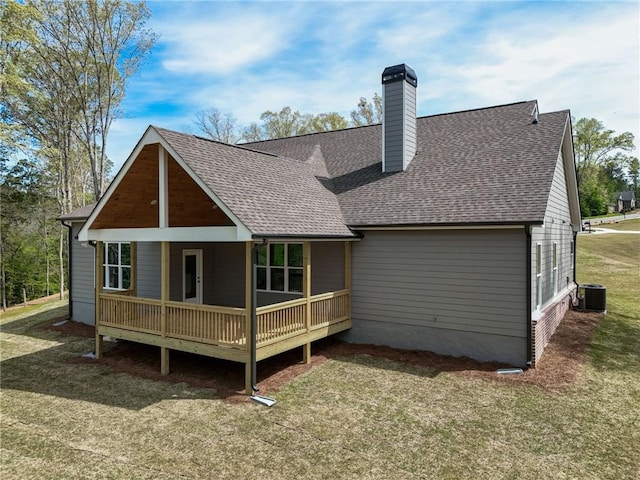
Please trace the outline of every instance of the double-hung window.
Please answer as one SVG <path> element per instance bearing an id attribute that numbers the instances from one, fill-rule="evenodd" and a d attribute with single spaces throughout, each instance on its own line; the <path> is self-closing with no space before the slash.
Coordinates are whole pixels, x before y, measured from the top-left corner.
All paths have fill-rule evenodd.
<path id="1" fill-rule="evenodd" d="M 104 287 L 108 289 L 121 290 L 126 290 L 130 288 L 131 280 L 131 247 L 130 243 L 111 242 L 105 242 L 103 255 L 104 261 Z"/>
<path id="2" fill-rule="evenodd" d="M 271 243 L 266 246 L 261 247 L 258 251 L 257 282 L 257 290 L 272 291 L 295 293 L 301 293 L 303 286 L 303 243 Z"/>

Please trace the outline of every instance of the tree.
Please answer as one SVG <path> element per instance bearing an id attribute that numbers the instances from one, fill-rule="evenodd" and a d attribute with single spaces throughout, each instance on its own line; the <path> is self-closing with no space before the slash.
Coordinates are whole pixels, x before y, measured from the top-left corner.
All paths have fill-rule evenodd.
<path id="1" fill-rule="evenodd" d="M 129 78 L 136 73 L 157 37 L 144 26 L 150 15 L 144 2 L 132 2 L 121 0 L 63 0 L 56 3 L 46 0 L 8 1 L 1 2 L 0 19 L 3 33 L 0 43 L 0 89 L 1 141 L 10 140 L 14 153 L 21 149 L 38 158 L 50 189 L 50 197 L 57 199 L 61 215 L 87 202 L 87 180 L 91 179 L 91 196 L 96 199 L 102 195 L 111 163 L 106 155 L 107 138 L 113 120 L 122 114 L 120 107 Z M 58 224 L 60 278 L 64 277 L 64 229 Z M 19 144 L 16 140 L 21 137 L 30 139 Z M 59 284 L 62 296 L 63 281 Z"/>
<path id="2" fill-rule="evenodd" d="M 144 2 L 133 3 L 120 0 L 95 0 L 51 2 L 47 0 L 31 0 L 30 4 L 36 7 L 41 14 L 35 29 L 39 40 L 32 45 L 38 62 L 50 67 L 48 72 L 58 82 L 66 94 L 62 101 L 68 101 L 61 110 L 70 110 L 75 124 L 74 133 L 83 144 L 90 163 L 95 197 L 100 198 L 105 187 L 107 138 L 113 120 L 121 114 L 119 107 L 124 97 L 127 81 L 136 73 L 157 38 L 145 25 L 150 13 Z"/>
<path id="3" fill-rule="evenodd" d="M 330 112 L 328 113 L 321 113 L 312 118 L 309 127 L 310 132 L 321 132 L 337 130 L 347 128 L 349 125 L 346 119 L 336 112 Z"/>
<path id="4" fill-rule="evenodd" d="M 630 165 L 630 158 L 623 153 L 634 148 L 634 135 L 628 131 L 616 136 L 614 131 L 605 128 L 603 123 L 593 118 L 582 118 L 575 122 L 574 131 L 574 148 L 576 159 L 580 201 L 583 216 L 589 216 L 606 213 L 615 192 L 627 189 L 626 173 Z"/>
<path id="5" fill-rule="evenodd" d="M 628 151 L 634 148 L 634 138 L 633 134 L 629 132 L 625 132 L 619 135 L 615 135 L 613 130 L 605 129 L 603 123 L 593 118 L 581 118 L 576 123 L 574 127 L 574 146 L 576 157 L 577 168 L 579 181 L 581 180 L 583 170 L 593 165 L 602 165 L 615 153 L 621 151 Z"/>
<path id="6" fill-rule="evenodd" d="M 640 163 L 637 157 L 633 157 L 629 159 L 629 174 L 631 181 L 631 185 L 635 194 L 637 201 L 640 201 L 640 184 L 639 180 L 640 176 Z"/>
<path id="7" fill-rule="evenodd" d="M 356 109 L 351 112 L 352 125 L 357 127 L 358 126 L 370 125 L 382 122 L 382 98 L 375 92 L 371 103 L 365 97 L 361 97 Z"/>
<path id="8" fill-rule="evenodd" d="M 222 113 L 216 108 L 209 108 L 211 109 L 199 111 L 196 115 L 196 125 L 200 131 L 212 139 L 218 141 L 230 144 L 236 144 L 242 137 L 242 135 L 236 121 L 235 117 L 229 113 Z"/>

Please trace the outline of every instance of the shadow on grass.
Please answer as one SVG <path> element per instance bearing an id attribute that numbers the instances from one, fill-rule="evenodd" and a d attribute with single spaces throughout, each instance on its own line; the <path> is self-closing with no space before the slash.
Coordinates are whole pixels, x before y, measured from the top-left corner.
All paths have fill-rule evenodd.
<path id="1" fill-rule="evenodd" d="M 19 317 L 13 320 L 8 320 L 0 325 L 0 332 L 16 335 L 24 335 L 35 338 L 51 340 L 51 333 L 36 327 L 47 322 L 58 320 L 63 320 L 68 318 L 68 305 L 64 305 L 54 308 L 39 309 L 28 315 Z"/>
<path id="2" fill-rule="evenodd" d="M 0 363 L 0 386 L 3 391 L 15 390 L 135 410 L 139 410 L 165 400 L 213 398 L 217 396 L 215 390 L 193 389 L 179 379 L 167 382 L 146 382 L 134 376 L 114 374 L 114 370 L 103 362 L 82 357 L 94 348 L 93 336 L 85 335 L 94 328 L 72 322 L 67 324 L 76 324 L 75 329 L 85 334 L 79 336 L 55 330 L 51 325 L 67 316 L 67 307 L 59 307 L 7 322 L 2 327 L 4 356 L 8 358 Z"/>
<path id="3" fill-rule="evenodd" d="M 610 312 L 600 324 L 589 349 L 589 354 L 592 366 L 601 371 L 640 371 L 640 323 L 637 318 Z"/>

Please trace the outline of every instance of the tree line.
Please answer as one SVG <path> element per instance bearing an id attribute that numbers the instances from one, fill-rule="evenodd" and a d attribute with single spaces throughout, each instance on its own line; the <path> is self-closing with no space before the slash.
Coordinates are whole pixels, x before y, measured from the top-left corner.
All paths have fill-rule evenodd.
<path id="1" fill-rule="evenodd" d="M 30 298 L 56 291 L 62 296 L 67 249 L 65 233 L 57 218 L 100 197 L 104 191 L 112 165 L 106 155 L 107 141 L 112 122 L 122 115 L 121 106 L 129 79 L 136 73 L 155 42 L 156 36 L 145 25 L 151 15 L 145 3 L 119 0 L 65 0 L 53 2 L 48 0 L 2 0 L 0 4 L 0 275 L 2 282 L 2 306 L 19 301 L 25 288 Z"/>
<path id="2" fill-rule="evenodd" d="M 355 109 L 350 112 L 350 121 L 336 112 L 331 112 L 315 114 L 293 111 L 288 105 L 277 111 L 267 110 L 260 115 L 261 123 L 253 122 L 246 126 L 240 125 L 235 117 L 230 112 L 222 112 L 215 107 L 197 112 L 194 122 L 199 132 L 214 140 L 230 144 L 245 143 L 341 129 L 366 125 L 370 125 L 382 122 L 382 98 L 375 92 L 370 102 L 366 97 L 361 97 Z"/>

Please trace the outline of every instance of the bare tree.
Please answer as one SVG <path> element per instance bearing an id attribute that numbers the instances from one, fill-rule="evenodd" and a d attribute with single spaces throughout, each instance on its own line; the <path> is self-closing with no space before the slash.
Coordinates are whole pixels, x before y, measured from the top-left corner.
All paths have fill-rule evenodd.
<path id="1" fill-rule="evenodd" d="M 218 141 L 230 144 L 236 144 L 241 138 L 241 134 L 237 126 L 235 117 L 229 113 L 222 113 L 216 108 L 212 108 L 197 112 L 195 123 L 200 131 L 212 139 Z"/>
<path id="2" fill-rule="evenodd" d="M 356 109 L 351 112 L 352 125 L 357 126 L 370 125 L 382 122 L 382 98 L 375 92 L 371 103 L 365 97 L 361 97 Z"/>

